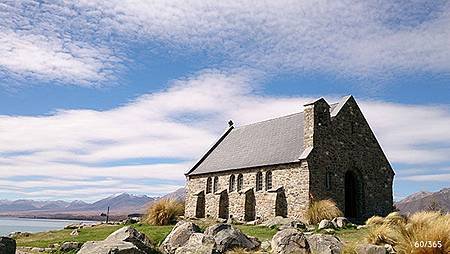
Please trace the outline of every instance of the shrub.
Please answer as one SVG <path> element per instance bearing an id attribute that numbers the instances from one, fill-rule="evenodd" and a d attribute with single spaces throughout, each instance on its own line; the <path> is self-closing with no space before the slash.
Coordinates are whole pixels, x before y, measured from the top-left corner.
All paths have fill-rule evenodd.
<path id="1" fill-rule="evenodd" d="M 329 200 L 321 200 L 319 201 L 315 201 L 311 203 L 310 204 L 306 214 L 307 219 L 310 224 L 316 224 L 320 222 L 321 220 L 326 219 L 330 220 L 336 217 L 344 216 L 343 215 L 343 214 L 336 205 L 335 201 Z"/>
<path id="2" fill-rule="evenodd" d="M 373 216 L 368 219 L 367 220 L 365 224 L 368 226 L 379 225 L 380 225 L 384 223 L 384 218 L 380 216 Z"/>
<path id="3" fill-rule="evenodd" d="M 382 245 L 386 243 L 393 245 L 399 254 L 429 254 L 450 253 L 450 214 L 444 215 L 438 212 L 429 211 L 427 212 L 419 212 L 411 215 L 408 219 L 396 213 L 392 213 L 385 218 L 383 224 L 373 225 L 369 230 L 367 241 L 373 244 Z M 441 247 L 436 246 L 439 243 Z"/>
<path id="4" fill-rule="evenodd" d="M 167 225 L 175 223 L 178 216 L 184 215 L 184 203 L 176 200 L 170 199 L 162 199 L 155 202 L 148 208 L 145 221 L 150 224 L 155 225 Z"/>

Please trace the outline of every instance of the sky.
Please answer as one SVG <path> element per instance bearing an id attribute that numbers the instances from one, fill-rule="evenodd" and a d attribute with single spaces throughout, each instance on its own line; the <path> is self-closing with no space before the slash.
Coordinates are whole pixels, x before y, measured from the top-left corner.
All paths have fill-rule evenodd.
<path id="1" fill-rule="evenodd" d="M 230 118 L 237 126 L 301 111 L 305 103 L 322 96 L 331 104 L 349 93 L 355 97 L 396 172 L 393 197 L 397 200 L 417 191 L 435 191 L 450 185 L 450 1 L 397 1 L 379 0 L 353 1 L 218 1 L 198 0 L 146 1 L 140 0 L 16 1 L 0 0 L 0 199 L 77 200 L 93 201 L 109 195 L 123 192 L 158 196 L 185 186 L 184 174 L 225 129 Z"/>

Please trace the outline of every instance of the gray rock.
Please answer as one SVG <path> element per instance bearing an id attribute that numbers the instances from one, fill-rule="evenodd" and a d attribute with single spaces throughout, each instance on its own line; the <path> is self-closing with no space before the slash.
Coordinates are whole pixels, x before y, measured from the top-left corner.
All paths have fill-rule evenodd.
<path id="1" fill-rule="evenodd" d="M 334 227 L 339 229 L 344 228 L 350 223 L 348 219 L 344 217 L 337 217 L 335 218 L 331 221 Z"/>
<path id="2" fill-rule="evenodd" d="M 77 242 L 64 242 L 59 248 L 61 251 L 66 252 L 77 250 L 79 250 L 82 246 L 84 244 Z"/>
<path id="3" fill-rule="evenodd" d="M 319 223 L 318 228 L 319 230 L 328 228 L 332 228 L 333 227 L 333 223 L 332 225 L 331 221 L 325 219 L 323 220 Z"/>
<path id="4" fill-rule="evenodd" d="M 297 254 L 310 253 L 309 245 L 303 233 L 295 229 L 287 229 L 282 231 L 277 232 L 272 239 L 271 243 L 272 253 L 277 254 Z"/>
<path id="5" fill-rule="evenodd" d="M 213 238 L 205 235 L 201 233 L 193 233 L 190 237 L 187 243 L 183 246 L 176 249 L 175 254 L 212 254 L 216 253 L 215 242 Z"/>
<path id="6" fill-rule="evenodd" d="M 280 216 L 276 216 L 276 217 L 270 219 L 262 223 L 261 225 L 264 226 L 271 228 L 277 227 L 278 226 L 287 225 L 291 225 L 291 224 L 294 220 L 291 218 L 285 218 Z"/>
<path id="7" fill-rule="evenodd" d="M 330 228 L 326 228 L 325 230 L 324 228 L 324 232 L 327 234 L 334 234 L 335 233 L 335 229 Z"/>
<path id="8" fill-rule="evenodd" d="M 310 249 L 312 253 L 323 254 L 340 254 L 343 247 L 343 244 L 337 237 L 329 235 L 319 234 L 314 234 L 312 235 L 306 236 L 307 241 L 310 247 Z"/>
<path id="9" fill-rule="evenodd" d="M 193 233 L 201 232 L 198 226 L 191 222 L 183 221 L 179 221 L 175 226 L 163 242 L 160 247 L 160 252 L 167 254 L 174 254 L 177 248 L 185 245 L 188 241 Z"/>
<path id="10" fill-rule="evenodd" d="M 80 231 L 77 229 L 73 229 L 71 233 L 69 234 L 72 236 L 78 236 Z"/>
<path id="11" fill-rule="evenodd" d="M 46 250 L 43 248 L 35 247 L 31 249 L 31 252 L 43 252 Z"/>
<path id="12" fill-rule="evenodd" d="M 16 250 L 16 242 L 14 239 L 7 237 L 0 237 L 0 253 L 3 254 L 15 254 Z"/>
<path id="13" fill-rule="evenodd" d="M 368 227 L 367 225 L 358 225 L 356 228 L 357 230 L 364 229 Z"/>
<path id="14" fill-rule="evenodd" d="M 83 245 L 78 254 L 90 254 L 94 253 L 99 254 L 142 254 L 157 253 L 153 245 L 149 239 L 145 235 L 130 227 L 124 227 L 109 235 L 104 241 L 94 242 L 88 242 Z"/>
<path id="15" fill-rule="evenodd" d="M 303 230 L 306 230 L 307 228 L 306 224 L 301 221 L 296 220 L 292 220 L 294 221 L 291 221 L 290 225 L 291 227 Z"/>
<path id="16" fill-rule="evenodd" d="M 255 238 L 249 237 L 244 234 L 238 229 L 228 224 L 217 224 L 207 228 L 205 231 L 205 236 L 213 238 L 215 242 L 216 249 L 219 253 L 223 253 L 229 250 L 236 248 L 242 248 L 248 250 L 252 250 L 256 249 L 260 246 L 260 242 Z"/>
<path id="17" fill-rule="evenodd" d="M 271 242 L 269 241 L 265 241 L 261 243 L 260 249 L 264 251 L 270 251 L 271 247 Z"/>
<path id="18" fill-rule="evenodd" d="M 392 245 L 388 244 L 385 244 L 384 246 L 387 252 L 387 253 L 392 254 L 393 254 L 397 253 L 395 249 L 394 249 Z"/>
<path id="19" fill-rule="evenodd" d="M 356 246 L 355 250 L 357 254 L 386 254 L 387 252 L 386 248 L 383 246 L 374 245 L 370 244 L 360 244 Z"/>

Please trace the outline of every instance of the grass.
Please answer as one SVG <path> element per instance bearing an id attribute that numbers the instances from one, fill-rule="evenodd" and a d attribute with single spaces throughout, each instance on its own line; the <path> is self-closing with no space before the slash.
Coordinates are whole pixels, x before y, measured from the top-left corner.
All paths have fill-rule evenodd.
<path id="1" fill-rule="evenodd" d="M 145 220 L 148 223 L 152 225 L 168 225 L 172 224 L 176 221 L 177 217 L 184 214 L 184 203 L 176 200 L 170 199 L 162 199 L 153 203 L 148 209 Z"/>
<path id="2" fill-rule="evenodd" d="M 174 225 L 157 226 L 153 225 L 141 224 L 135 224 L 137 225 L 132 225 L 132 227 L 143 233 L 152 240 L 154 244 L 159 245 L 160 245 L 165 238 L 170 232 L 174 226 Z"/>
<path id="3" fill-rule="evenodd" d="M 326 219 L 330 220 L 336 217 L 344 216 L 343 215 L 343 214 L 336 205 L 335 201 L 329 200 L 321 200 L 319 201 L 315 201 L 310 204 L 308 209 L 306 213 L 306 217 L 310 225 L 311 224 L 318 224 L 321 220 Z"/>
<path id="4" fill-rule="evenodd" d="M 113 232 L 120 228 L 121 226 L 102 225 L 104 226 L 100 226 L 91 228 L 86 228 L 80 229 L 79 236 L 71 236 L 72 229 L 68 229 L 31 234 L 30 236 L 26 237 L 19 237 L 16 241 L 18 246 L 36 247 L 45 248 L 52 244 L 58 243 L 59 244 L 70 241 L 82 242 L 103 240 L 109 235 Z"/>
<path id="5" fill-rule="evenodd" d="M 278 229 L 272 229 L 267 227 L 257 226 L 237 225 L 235 227 L 239 228 L 244 234 L 258 238 L 261 242 L 264 241 L 272 239 L 272 237 L 276 234 L 277 230 Z"/>

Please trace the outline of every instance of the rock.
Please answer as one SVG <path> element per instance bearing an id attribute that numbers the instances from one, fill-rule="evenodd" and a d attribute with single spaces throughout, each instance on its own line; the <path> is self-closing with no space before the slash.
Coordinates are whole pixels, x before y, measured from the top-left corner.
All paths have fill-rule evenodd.
<path id="1" fill-rule="evenodd" d="M 60 247 L 59 249 L 64 252 L 74 251 L 75 250 L 79 250 L 82 246 L 84 244 L 77 242 L 64 242 Z"/>
<path id="2" fill-rule="evenodd" d="M 201 232 L 198 226 L 191 222 L 183 221 L 179 221 L 175 226 L 163 242 L 160 247 L 161 253 L 171 254 L 175 253 L 176 249 L 186 244 L 190 238 L 193 233 Z"/>
<path id="3" fill-rule="evenodd" d="M 332 225 L 331 221 L 325 219 L 323 220 L 319 223 L 318 228 L 319 230 L 328 228 L 332 228 L 333 227 L 333 223 Z"/>
<path id="4" fill-rule="evenodd" d="M 9 234 L 8 237 L 11 238 L 15 239 L 19 237 L 28 237 L 32 234 L 28 232 L 13 232 Z"/>
<path id="5" fill-rule="evenodd" d="M 226 223 L 227 221 L 227 219 L 218 218 L 216 221 L 219 223 Z"/>
<path id="6" fill-rule="evenodd" d="M 244 234 L 238 229 L 228 224 L 217 224 L 207 228 L 205 231 L 205 236 L 213 238 L 215 242 L 216 247 L 215 247 L 218 252 L 223 253 L 229 250 L 236 248 L 242 248 L 248 250 L 252 250 L 256 249 L 260 246 L 260 242 L 255 238 L 249 237 Z"/>
<path id="7" fill-rule="evenodd" d="M 315 231 L 316 227 L 313 225 L 307 225 L 306 230 L 309 231 Z"/>
<path id="8" fill-rule="evenodd" d="M 201 233 L 193 233 L 190 237 L 186 245 L 176 249 L 175 254 L 211 254 L 215 253 L 215 242 L 213 238 L 205 235 Z"/>
<path id="9" fill-rule="evenodd" d="M 335 229 L 329 228 L 325 229 L 324 228 L 324 232 L 327 234 L 334 234 L 335 233 Z"/>
<path id="10" fill-rule="evenodd" d="M 355 228 L 358 230 L 367 228 L 367 225 L 359 225 Z"/>
<path id="11" fill-rule="evenodd" d="M 270 251 L 271 245 L 270 241 L 265 241 L 261 243 L 260 249 L 264 251 Z"/>
<path id="12" fill-rule="evenodd" d="M 385 244 L 384 246 L 387 252 L 387 253 L 392 254 L 393 254 L 397 253 L 395 249 L 394 249 L 392 245 L 388 244 Z"/>
<path id="13" fill-rule="evenodd" d="M 277 232 L 272 239 L 271 243 L 272 253 L 277 254 L 292 254 L 296 253 L 297 254 L 310 253 L 308 243 L 303 233 L 295 229 L 287 229 L 282 231 Z"/>
<path id="14" fill-rule="evenodd" d="M 290 218 L 285 218 L 280 216 L 276 216 L 276 217 L 270 219 L 262 223 L 261 225 L 264 226 L 271 228 L 274 228 L 278 226 L 285 225 L 290 225 L 294 220 Z"/>
<path id="15" fill-rule="evenodd" d="M 80 231 L 77 229 L 73 229 L 71 233 L 69 234 L 72 236 L 78 236 Z"/>
<path id="16" fill-rule="evenodd" d="M 80 223 L 73 223 L 75 224 L 70 224 L 64 227 L 64 229 L 78 229 L 82 227 L 82 224 Z"/>
<path id="17" fill-rule="evenodd" d="M 334 227 L 339 229 L 344 228 L 350 223 L 348 219 L 344 217 L 337 217 L 335 218 L 331 221 Z"/>
<path id="18" fill-rule="evenodd" d="M 15 254 L 16 250 L 16 241 L 13 239 L 9 237 L 0 237 L 0 253 L 3 254 Z"/>
<path id="19" fill-rule="evenodd" d="M 370 244 L 360 244 L 356 246 L 355 250 L 357 254 L 386 254 L 387 252 L 385 247 L 383 246 L 374 245 Z"/>
<path id="20" fill-rule="evenodd" d="M 46 250 L 43 248 L 35 247 L 31 249 L 31 252 L 43 252 Z"/>
<path id="21" fill-rule="evenodd" d="M 99 254 L 146 254 L 157 253 L 157 252 L 150 240 L 146 236 L 135 229 L 128 227 L 124 227 L 109 235 L 104 241 L 92 242 L 88 242 L 83 245 L 78 254 L 90 254 L 94 253 Z"/>
<path id="22" fill-rule="evenodd" d="M 290 226 L 297 229 L 306 230 L 307 228 L 306 224 L 301 221 L 296 220 L 292 220 L 294 221 L 291 221 Z"/>
<path id="23" fill-rule="evenodd" d="M 307 236 L 306 237 L 306 238 L 310 248 L 311 253 L 324 254 L 340 254 L 343 247 L 343 244 L 337 237 L 329 235 L 319 234 L 315 234 Z"/>

